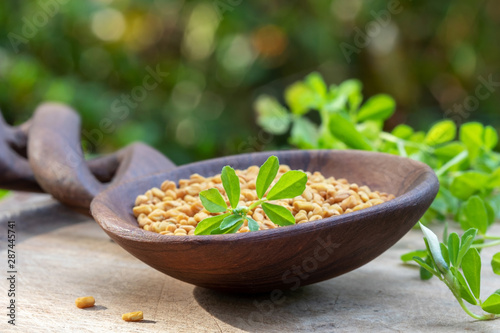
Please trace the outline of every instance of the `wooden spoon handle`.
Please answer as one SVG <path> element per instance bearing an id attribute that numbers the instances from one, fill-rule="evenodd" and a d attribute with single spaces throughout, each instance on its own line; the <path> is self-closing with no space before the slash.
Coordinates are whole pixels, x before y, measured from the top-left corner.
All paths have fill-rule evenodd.
<path id="1" fill-rule="evenodd" d="M 17 127 L 11 127 L 6 124 L 0 112 L 0 188 L 12 190 L 35 192 L 44 192 L 37 183 L 26 156 L 27 135 L 31 122 L 29 121 Z"/>
<path id="2" fill-rule="evenodd" d="M 43 191 L 51 194 L 58 200 L 65 204 L 81 210 L 89 210 L 91 199 L 108 186 L 123 182 L 145 175 L 169 170 L 177 167 L 170 160 L 154 149 L 142 143 L 135 143 L 111 155 L 87 162 L 84 157 L 80 142 L 80 119 L 77 113 L 65 105 L 52 103 L 47 103 L 38 107 L 30 123 L 21 128 L 14 130 L 4 125 L 0 142 L 0 170 L 4 169 L 11 172 L 0 179 L 0 187 L 7 188 L 4 184 L 11 184 L 9 188 L 23 189 L 16 184 L 21 181 L 26 184 L 25 189 L 30 190 L 38 190 L 33 184 L 35 180 Z M 18 142 L 19 146 L 26 144 L 26 139 L 22 138 L 21 132 L 26 134 L 28 127 L 27 141 L 28 161 L 19 156 L 14 156 L 15 152 L 12 146 L 13 137 L 19 136 Z M 11 171 L 17 170 L 16 174 Z"/>

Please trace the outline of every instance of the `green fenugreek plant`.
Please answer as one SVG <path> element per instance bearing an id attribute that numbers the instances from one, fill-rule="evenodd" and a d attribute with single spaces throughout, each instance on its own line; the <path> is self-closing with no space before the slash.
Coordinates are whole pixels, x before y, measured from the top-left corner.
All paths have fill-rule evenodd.
<path id="1" fill-rule="evenodd" d="M 268 201 L 293 198 L 302 194 L 306 188 L 307 176 L 304 172 L 296 170 L 289 171 L 282 175 L 265 197 L 265 195 L 270 186 L 278 174 L 279 168 L 279 161 L 276 156 L 272 156 L 260 167 L 256 182 L 256 189 L 258 200 L 253 203 L 249 206 L 239 206 L 240 194 L 240 181 L 234 169 L 229 166 L 225 166 L 222 170 L 221 174 L 221 178 L 223 186 L 230 204 L 229 208 L 226 201 L 219 191 L 214 188 L 203 191 L 199 195 L 202 203 L 206 210 L 212 213 L 223 213 L 200 221 L 195 230 L 195 235 L 208 235 L 236 233 L 246 220 L 250 231 L 257 231 L 259 227 L 258 223 L 247 214 L 260 205 L 271 221 L 280 226 L 295 225 L 295 218 L 289 210 L 282 206 L 270 203 Z"/>
<path id="2" fill-rule="evenodd" d="M 426 273 L 423 277 L 426 279 L 435 276 L 440 280 L 446 284 L 464 311 L 472 317 L 478 320 L 490 320 L 500 318 L 500 290 L 496 291 L 485 300 L 481 300 L 480 296 L 481 286 L 481 258 L 478 250 L 481 246 L 474 243 L 478 230 L 473 228 L 469 229 L 460 238 L 457 233 L 452 233 L 444 240 L 440 243 L 436 235 L 428 228 L 420 224 L 420 226 L 424 234 L 424 238 L 426 249 L 423 254 L 426 255 L 426 259 L 421 258 L 416 252 L 412 259 L 418 263 Z M 495 273 L 500 274 L 500 255 L 498 254 L 493 257 L 492 266 Z M 478 315 L 471 310 L 465 302 L 476 306 L 480 306 L 487 314 Z"/>
<path id="3" fill-rule="evenodd" d="M 276 98 L 266 95 L 259 96 L 255 103 L 257 114 L 257 123 L 265 130 L 276 135 L 289 134 L 289 143 L 303 149 L 357 149 L 383 152 L 403 156 L 426 163 L 435 170 L 440 182 L 440 187 L 438 195 L 422 219 L 422 223 L 427 224 L 432 221 L 456 221 L 466 235 L 472 227 L 476 230 L 473 247 L 478 248 L 500 245 L 500 236 L 491 235 L 488 230 L 500 217 L 500 154 L 494 150 L 498 143 L 498 132 L 492 127 L 476 122 L 463 123 L 459 129 L 452 120 L 443 120 L 436 123 L 426 132 L 416 131 L 408 125 L 403 124 L 396 127 L 390 132 L 383 131 L 384 123 L 394 113 L 395 103 L 392 97 L 384 94 L 375 95 L 363 102 L 362 85 L 358 80 L 349 80 L 337 85 L 327 86 L 322 77 L 317 73 L 312 73 L 303 80 L 293 84 L 286 89 L 284 99 L 288 107 L 282 106 Z M 403 260 L 410 261 L 415 254 L 423 256 L 423 262 L 428 264 L 433 260 L 429 250 L 418 250 L 402 256 Z M 496 253 L 491 267 L 498 272 L 500 253 Z M 429 279 L 434 275 L 422 267 L 420 272 L 422 279 Z M 314 122 L 309 114 L 315 112 L 319 114 L 320 122 Z M 441 279 L 450 287 L 451 283 L 441 271 Z M 493 300 L 499 297 L 498 293 L 491 296 Z M 491 315 L 480 319 L 492 319 Z M 484 303 L 490 304 L 491 300 Z M 444 239 L 448 239 L 446 233 Z M 476 301 L 480 304 L 477 296 Z"/>

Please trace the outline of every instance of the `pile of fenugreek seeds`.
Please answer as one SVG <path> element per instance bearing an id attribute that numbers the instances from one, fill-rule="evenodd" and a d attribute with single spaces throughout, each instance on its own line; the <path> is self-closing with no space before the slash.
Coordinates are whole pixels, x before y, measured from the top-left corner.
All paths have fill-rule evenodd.
<path id="1" fill-rule="evenodd" d="M 137 197 L 133 211 L 141 228 L 165 235 L 194 235 L 194 231 L 198 223 L 208 217 L 218 215 L 210 213 L 204 208 L 199 197 L 199 192 L 212 188 L 216 188 L 225 196 L 220 174 L 206 178 L 197 174 L 193 174 L 189 179 L 180 179 L 178 187 L 173 181 L 165 181 L 160 188 L 154 188 Z M 307 172 L 308 180 L 306 188 L 302 195 L 291 199 L 277 200 L 273 203 L 283 206 L 290 210 L 296 219 L 296 223 L 305 223 L 370 207 L 394 199 L 394 195 L 373 191 L 368 187 L 350 183 L 345 179 L 325 178 L 320 172 Z M 259 166 L 252 166 L 245 170 L 235 170 L 240 180 L 241 191 L 240 204 L 248 207 L 258 200 L 256 190 L 256 180 L 259 170 Z M 261 230 L 279 227 L 268 218 L 260 206 L 249 212 L 259 225 Z M 287 166 L 282 164 L 274 183 L 285 173 L 291 169 Z M 246 221 L 238 232 L 250 232 Z"/>

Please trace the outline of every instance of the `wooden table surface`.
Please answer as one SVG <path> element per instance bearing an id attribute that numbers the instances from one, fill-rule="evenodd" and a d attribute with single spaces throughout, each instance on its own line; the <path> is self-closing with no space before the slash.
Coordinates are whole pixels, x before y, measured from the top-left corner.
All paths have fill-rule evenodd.
<path id="1" fill-rule="evenodd" d="M 192 286 L 162 274 L 139 261 L 110 240 L 95 222 L 88 218 L 71 212 L 44 195 L 27 195 L 15 194 L 0 203 L 0 255 L 2 264 L 0 274 L 1 313 L 0 332 L 254 332 L 456 332 L 465 330 L 475 332 L 499 332 L 500 321 L 480 322 L 474 321 L 464 313 L 445 286 L 435 279 L 425 282 L 419 280 L 417 270 L 401 264 L 399 256 L 409 250 L 423 247 L 422 234 L 414 229 L 391 249 L 375 260 L 361 268 L 337 278 L 284 293 L 283 297 L 273 304 L 270 294 L 250 295 L 245 296 L 220 293 Z M 16 258 L 17 262 L 16 301 L 16 327 L 7 324 L 7 255 L 6 226 L 8 220 L 16 220 Z M 496 249 L 484 249 L 482 289 L 486 295 L 500 288 L 500 278 L 492 273 L 489 262 Z M 96 307 L 82 310 L 75 307 L 74 301 L 77 297 L 91 295 L 96 299 Z M 124 312 L 144 311 L 144 321 L 137 323 L 124 322 L 120 317 Z M 500 233 L 498 225 L 493 232 Z"/>

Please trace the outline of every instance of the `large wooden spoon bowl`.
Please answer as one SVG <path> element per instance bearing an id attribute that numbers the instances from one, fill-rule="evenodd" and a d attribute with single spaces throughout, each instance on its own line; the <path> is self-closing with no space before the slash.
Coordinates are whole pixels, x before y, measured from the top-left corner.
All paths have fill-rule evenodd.
<path id="1" fill-rule="evenodd" d="M 409 231 L 429 207 L 438 191 L 439 184 L 434 172 L 424 164 L 408 159 L 386 154 L 356 151 L 327 151 L 289 151 L 246 154 L 186 165 L 165 173 L 150 176 L 114 186 L 97 195 L 91 205 L 91 213 L 107 234 L 127 251 L 152 267 L 172 277 L 202 287 L 235 292 L 261 292 L 276 289 L 292 289 L 338 276 L 361 266 L 377 257 L 394 244 Z M 370 208 L 309 223 L 248 233 L 206 236 L 168 236 L 142 230 L 138 225 L 132 211 L 136 197 L 153 187 L 159 187 L 164 180 L 176 181 L 196 173 L 206 176 L 212 176 L 220 172 L 223 166 L 228 165 L 238 169 L 261 164 L 272 154 L 278 156 L 281 164 L 287 164 L 293 169 L 322 172 L 326 176 L 344 178 L 359 185 L 368 185 L 372 189 L 394 194 L 396 199 Z"/>

